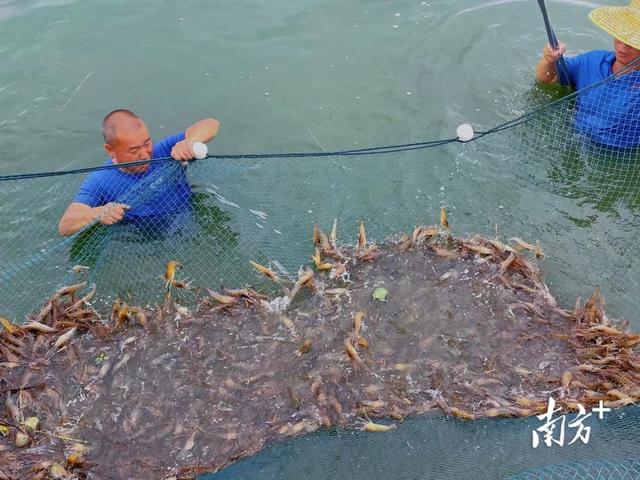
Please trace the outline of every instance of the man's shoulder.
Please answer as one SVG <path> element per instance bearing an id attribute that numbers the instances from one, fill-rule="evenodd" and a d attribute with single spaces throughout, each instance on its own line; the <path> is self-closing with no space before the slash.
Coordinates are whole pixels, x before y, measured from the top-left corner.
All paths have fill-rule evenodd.
<path id="1" fill-rule="evenodd" d="M 118 180 L 117 169 L 109 168 L 100 168 L 93 171 L 86 176 L 81 185 L 79 190 L 74 199 L 74 202 L 80 203 L 94 207 L 104 204 L 112 200 L 104 200 L 106 192 L 112 191 L 119 183 Z M 113 165 L 112 159 L 108 159 L 102 166 Z"/>
<path id="2" fill-rule="evenodd" d="M 591 50 L 576 56 L 575 59 L 583 62 L 590 63 L 601 63 L 602 61 L 615 59 L 615 55 L 614 52 L 605 50 Z"/>
<path id="3" fill-rule="evenodd" d="M 169 157 L 171 153 L 171 150 L 175 144 L 185 139 L 185 131 L 176 134 L 170 135 L 163 138 L 161 140 L 154 144 L 153 153 L 153 158 L 158 158 Z"/>
<path id="4" fill-rule="evenodd" d="M 118 170 L 114 168 L 103 168 L 105 167 L 109 167 L 113 165 L 112 159 L 107 159 L 103 165 L 99 169 L 95 170 L 88 174 L 85 178 L 85 184 L 100 184 L 106 182 L 110 182 L 114 181 L 114 173 L 118 172 Z"/>
<path id="5" fill-rule="evenodd" d="M 568 57 L 566 61 L 573 84 L 578 90 L 594 84 L 605 79 L 611 75 L 612 64 L 615 59 L 615 55 L 613 52 L 604 50 L 592 50 L 573 57 Z"/>

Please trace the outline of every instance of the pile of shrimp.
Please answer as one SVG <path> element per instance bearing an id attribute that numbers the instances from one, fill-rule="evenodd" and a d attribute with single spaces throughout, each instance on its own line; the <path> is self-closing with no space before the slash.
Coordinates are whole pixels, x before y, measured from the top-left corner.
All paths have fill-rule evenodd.
<path id="1" fill-rule="evenodd" d="M 439 225 L 415 227 L 414 231 L 378 245 L 368 240 L 363 223 L 354 247 L 339 243 L 336 222 L 328 235 L 314 227 L 311 260 L 293 279 L 282 278 L 267 266 L 255 264 L 259 286 L 229 289 L 197 287 L 180 277 L 189 270 L 172 259 L 158 287 L 166 289 L 165 303 L 143 308 L 116 301 L 110 314 L 92 308 L 92 290 L 82 296 L 86 283 L 59 289 L 38 313 L 19 326 L 3 318 L 0 336 L 0 456 L 0 478 L 194 478 L 199 473 L 216 471 L 263 448 L 266 444 L 325 428 L 355 428 L 377 433 L 391 430 L 407 416 L 430 413 L 468 418 L 539 415 L 547 410 L 550 396 L 566 412 L 598 404 L 617 408 L 640 400 L 640 335 L 629 332 L 607 319 L 599 291 L 569 311 L 560 307 L 544 283 L 535 262 L 543 253 L 540 247 L 516 238 L 507 243 L 477 236 L 466 240 L 453 237 L 444 210 Z M 197 301 L 190 305 L 178 304 L 175 293 L 188 288 Z"/>

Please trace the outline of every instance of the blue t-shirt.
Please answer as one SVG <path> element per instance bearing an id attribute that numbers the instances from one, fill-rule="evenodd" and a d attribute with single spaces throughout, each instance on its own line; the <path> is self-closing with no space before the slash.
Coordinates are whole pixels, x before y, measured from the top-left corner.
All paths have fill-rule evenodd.
<path id="1" fill-rule="evenodd" d="M 630 148 L 640 146 L 640 72 L 633 71 L 577 94 L 576 130 L 602 145 L 621 148 Z M 615 53 L 610 51 L 591 51 L 566 60 L 568 73 L 572 83 L 578 91 L 600 82 L 613 75 L 612 67 L 615 61 Z"/>
<path id="2" fill-rule="evenodd" d="M 138 174 L 127 173 L 117 168 L 101 170 L 90 173 L 82 184 L 73 201 L 93 207 L 101 206 L 110 202 L 124 203 L 132 207 L 125 213 L 125 219 L 133 219 L 160 216 L 188 209 L 191 194 L 191 190 L 187 180 L 185 170 L 179 162 L 165 162 L 151 163 L 149 167 L 144 173 Z M 173 145 L 185 139 L 185 132 L 170 136 L 154 144 L 152 158 L 155 159 L 170 156 Z M 104 165 L 113 165 L 111 158 Z"/>

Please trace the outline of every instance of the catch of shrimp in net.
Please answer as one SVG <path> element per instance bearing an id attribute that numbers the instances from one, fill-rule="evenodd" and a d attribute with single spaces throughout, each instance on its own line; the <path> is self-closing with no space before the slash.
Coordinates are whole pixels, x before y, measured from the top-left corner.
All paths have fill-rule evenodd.
<path id="1" fill-rule="evenodd" d="M 516 239 L 506 243 L 477 236 L 466 240 L 453 237 L 443 209 L 440 225 L 416 227 L 412 232 L 377 245 L 368 240 L 363 222 L 355 246 L 339 243 L 335 224 L 329 235 L 314 227 L 309 264 L 301 267 L 296 279 L 282 278 L 267 266 L 252 262 L 258 286 L 230 289 L 187 283 L 189 266 L 169 263 L 157 286 L 166 292 L 165 304 L 142 308 L 117 301 L 110 314 L 94 310 L 84 284 L 58 290 L 42 309 L 20 326 L 3 319 L 0 340 L 0 456 L 0 478 L 194 478 L 198 473 L 215 471 L 256 452 L 269 443 L 324 428 L 351 428 L 379 434 L 393 430 L 406 416 L 422 414 L 451 415 L 470 420 L 483 417 L 538 415 L 545 412 L 550 394 L 566 412 L 600 403 L 615 408 L 640 400 L 640 337 L 607 319 L 598 290 L 586 303 L 569 310 L 559 307 L 533 262 L 543 253 L 539 245 Z M 193 302 L 184 306 L 173 292 L 187 288 Z"/>

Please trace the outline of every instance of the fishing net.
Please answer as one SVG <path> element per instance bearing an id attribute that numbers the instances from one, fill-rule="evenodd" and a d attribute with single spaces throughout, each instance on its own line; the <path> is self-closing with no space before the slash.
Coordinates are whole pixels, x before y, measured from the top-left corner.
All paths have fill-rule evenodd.
<path id="1" fill-rule="evenodd" d="M 640 73 L 630 72 L 548 104 L 555 92 L 535 90 L 524 100 L 527 113 L 498 127 L 480 126 L 475 141 L 466 144 L 450 140 L 333 153 L 257 155 L 214 155 L 185 167 L 170 159 L 155 160 L 138 180 L 125 182 L 120 190 L 102 192 L 103 201 L 116 201 L 130 206 L 124 221 L 108 227 L 95 223 L 68 237 L 58 235 L 58 221 L 89 172 L 1 177 L 0 212 L 3 265 L 0 304 L 1 313 L 21 324 L 26 315 L 44 321 L 59 316 L 71 321 L 99 314 L 106 325 L 113 300 L 140 307 L 121 316 L 127 321 L 137 321 L 140 311 L 171 296 L 170 309 L 199 311 L 202 290 L 246 287 L 273 296 L 279 287 L 256 272 L 250 261 L 263 265 L 291 286 L 301 278 L 300 265 L 309 265 L 311 232 L 315 223 L 328 231 L 338 218 L 338 236 L 345 251 L 354 248 L 363 221 L 369 241 L 388 246 L 403 241 L 400 232 L 414 233 L 414 225 L 440 223 L 441 207 L 446 207 L 460 234 L 539 241 L 547 256 L 540 264 L 560 305 L 569 306 L 599 285 L 607 301 L 608 314 L 634 323 L 638 304 L 639 165 L 636 159 L 640 142 Z M 302 473 L 311 478 L 346 475 L 350 478 L 387 478 L 392 467 L 394 478 L 627 478 L 638 478 L 637 440 L 638 414 L 634 406 L 614 412 L 594 424 L 590 445 L 532 448 L 532 433 L 540 423 L 537 419 L 460 421 L 437 416 L 407 421 L 394 431 L 372 436 L 339 430 L 317 432 L 292 443 L 279 445 L 214 475 L 225 478 L 292 478 Z M 76 301 L 89 292 L 88 301 L 61 307 L 42 302 L 63 285 L 80 284 Z M 557 386 L 562 363 L 541 350 L 530 359 L 555 364 L 554 387 L 527 385 L 548 398 Z M 463 278 L 466 271 L 434 267 L 434 282 Z M 21 202 L 15 193 L 23 189 L 41 192 L 42 204 Z M 407 264 L 383 269 L 384 277 L 394 281 L 407 275 Z M 452 300 L 452 315 L 474 315 L 474 306 Z M 179 430 L 185 462 L 190 459 L 189 435 Z M 148 373 L 125 364 L 119 368 L 131 378 Z M 455 331 L 436 341 L 455 350 Z M 361 276 L 352 288 L 382 286 Z M 288 436 L 307 430 L 299 421 L 283 432 Z M 150 354 L 140 359 L 152 361 L 168 352 L 141 350 Z M 53 339 L 34 343 L 33 351 L 53 344 Z M 127 336 L 118 337 L 120 353 L 126 352 Z M 605 400 L 629 403 L 629 393 Z M 451 366 L 455 374 L 465 370 L 465 362 Z M 234 433 L 223 434 L 232 447 L 237 440 Z M 3 394 L 10 399 L 15 384 L 4 387 Z M 232 458 L 239 458 L 259 450 L 251 447 Z M 93 342 L 83 351 L 101 354 Z M 460 393 L 457 405 L 471 409 Z M 92 326 L 92 335 L 101 339 L 101 331 Z M 257 331 L 245 348 L 257 342 Z M 172 274 L 167 265 L 182 267 Z M 408 408 L 403 414 L 423 413 Z M 257 392 L 250 402 L 261 402 Z M 92 373 L 100 378 L 101 365 Z M 389 310 L 385 322 L 396 315 Z M 509 262 L 508 251 L 500 259 Z"/>
<path id="2" fill-rule="evenodd" d="M 144 303 L 153 301 L 162 290 L 161 276 L 169 259 L 183 263 L 196 284 L 241 284 L 255 281 L 248 260 L 271 262 L 285 275 L 294 273 L 308 258 L 305 236 L 312 224 L 330 225 L 337 216 L 347 236 L 356 231 L 358 221 L 363 219 L 377 241 L 419 223 L 432 223 L 443 205 L 456 214 L 458 231 L 538 238 L 551 253 L 544 268 L 559 297 L 569 303 L 596 285 L 602 286 L 612 313 L 629 318 L 637 305 L 639 285 L 634 272 L 636 261 L 640 167 L 636 161 L 638 137 L 637 72 L 631 72 L 547 104 L 551 94 L 534 89 L 523 106 L 533 111 L 496 128 L 486 129 L 470 144 L 446 141 L 347 153 L 337 156 L 313 155 L 219 156 L 192 163 L 186 170 L 175 161 L 158 161 L 135 187 L 107 193 L 118 201 L 132 206 L 125 222 L 109 228 L 95 224 L 66 239 L 57 234 L 57 221 L 79 189 L 86 173 L 19 179 L 4 178 L 0 214 L 3 224 L 3 313 L 19 320 L 56 287 L 79 277 L 97 285 L 107 303 L 117 294 Z M 15 192 L 25 188 L 41 192 L 48 201 L 37 204 L 23 202 Z M 77 265 L 89 267 L 84 278 L 70 269 Z M 154 215 L 145 216 L 145 206 L 153 205 Z M 172 199 L 163 198 L 163 190 L 172 191 Z"/>
<path id="3" fill-rule="evenodd" d="M 540 426 L 538 419 L 497 419 L 468 422 L 453 418 L 421 417 L 404 423 L 395 430 L 382 435 L 372 435 L 365 432 L 343 431 L 321 432 L 270 447 L 250 458 L 239 462 L 216 474 L 205 476 L 206 480 L 221 479 L 272 479 L 301 477 L 322 478 L 323 472 L 329 472 L 336 477 L 352 478 L 356 480 L 372 478 L 422 479 L 427 480 L 443 478 L 460 479 L 467 478 L 517 480 L 563 480 L 572 479 L 605 480 L 636 479 L 640 477 L 637 453 L 637 439 L 640 410 L 636 407 L 629 407 L 606 417 L 601 421 L 590 422 L 593 433 L 588 445 L 580 443 L 569 446 L 533 450 L 531 446 L 531 432 Z"/>

